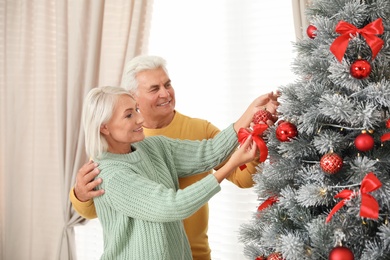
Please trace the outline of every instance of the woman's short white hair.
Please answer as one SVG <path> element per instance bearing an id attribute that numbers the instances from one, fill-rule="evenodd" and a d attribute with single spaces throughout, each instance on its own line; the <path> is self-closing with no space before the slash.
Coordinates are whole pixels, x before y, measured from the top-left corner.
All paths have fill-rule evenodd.
<path id="1" fill-rule="evenodd" d="M 91 89 L 85 98 L 83 105 L 82 118 L 83 128 L 84 126 L 85 142 L 86 152 L 89 157 L 94 159 L 99 157 L 104 152 L 108 150 L 108 144 L 104 137 L 100 132 L 100 127 L 111 119 L 116 104 L 119 96 L 126 95 L 133 96 L 125 89 L 120 87 L 106 86 Z"/>
<path id="2" fill-rule="evenodd" d="M 168 72 L 166 66 L 166 61 L 162 57 L 149 55 L 141 55 L 135 57 L 126 63 L 123 73 L 122 82 L 122 87 L 126 89 L 136 96 L 138 88 L 138 83 L 136 77 L 138 73 L 146 70 L 150 70 L 160 68 L 162 68 L 168 76 Z"/>

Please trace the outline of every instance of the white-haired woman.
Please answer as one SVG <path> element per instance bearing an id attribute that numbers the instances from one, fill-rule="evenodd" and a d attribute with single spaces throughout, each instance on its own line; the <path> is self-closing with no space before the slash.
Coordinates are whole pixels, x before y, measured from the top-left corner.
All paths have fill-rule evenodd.
<path id="1" fill-rule="evenodd" d="M 220 183 L 237 167 L 255 159 L 257 148 L 250 136 L 232 155 L 238 144 L 237 133 L 240 128 L 247 127 L 257 107 L 252 104 L 238 120 L 212 139 L 200 141 L 179 140 L 158 136 L 145 138 L 142 127 L 143 119 L 137 108 L 137 104 L 127 90 L 117 87 L 99 87 L 91 90 L 85 100 L 83 110 L 83 120 L 87 154 L 99 163 L 100 177 L 104 181 L 96 188 L 105 190 L 104 195 L 94 198 L 95 207 L 103 229 L 104 245 L 103 259 L 168 259 L 192 259 L 190 247 L 181 221 L 191 215 L 220 190 Z M 230 157 L 227 163 L 217 171 L 184 189 L 179 189 L 178 178 L 208 170 Z"/>

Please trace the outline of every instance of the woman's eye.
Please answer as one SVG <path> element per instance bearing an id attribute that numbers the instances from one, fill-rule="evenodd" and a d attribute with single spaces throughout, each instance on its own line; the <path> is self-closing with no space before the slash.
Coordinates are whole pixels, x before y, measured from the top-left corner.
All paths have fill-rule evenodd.
<path id="1" fill-rule="evenodd" d="M 126 118 L 131 118 L 132 116 L 131 112 L 130 114 L 126 115 Z"/>

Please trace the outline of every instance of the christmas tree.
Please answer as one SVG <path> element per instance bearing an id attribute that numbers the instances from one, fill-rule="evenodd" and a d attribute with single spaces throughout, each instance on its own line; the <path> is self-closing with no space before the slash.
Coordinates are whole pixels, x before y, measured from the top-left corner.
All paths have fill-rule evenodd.
<path id="1" fill-rule="evenodd" d="M 299 77 L 294 83 L 279 88 L 281 92 L 278 122 L 266 131 L 268 158 L 259 168 L 259 173 L 254 176 L 255 184 L 254 190 L 258 194 L 259 206 L 252 219 L 240 227 L 239 238 L 244 245 L 244 252 L 248 259 L 284 259 L 288 260 L 303 259 L 368 259 L 390 259 L 390 117 L 389 113 L 390 101 L 390 0 L 314 0 L 307 8 L 306 13 L 310 26 L 305 29 L 305 37 L 293 44 L 297 55 L 291 70 Z"/>

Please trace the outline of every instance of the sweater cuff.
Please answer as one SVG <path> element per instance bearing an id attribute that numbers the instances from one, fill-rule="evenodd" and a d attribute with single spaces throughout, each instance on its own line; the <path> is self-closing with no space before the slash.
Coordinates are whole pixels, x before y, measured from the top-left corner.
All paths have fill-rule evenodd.
<path id="1" fill-rule="evenodd" d="M 213 174 L 209 174 L 209 175 L 203 178 L 202 180 L 205 191 L 209 193 L 212 197 L 213 196 L 218 193 L 221 189 L 221 187 L 217 180 Z"/>
<path id="2" fill-rule="evenodd" d="M 92 199 L 87 201 L 83 202 L 79 200 L 78 199 L 75 195 L 74 190 L 74 189 L 73 187 L 70 191 L 69 195 L 70 201 L 74 204 L 80 205 L 80 206 L 84 207 L 88 207 L 92 205 L 93 204 L 93 200 Z"/>

